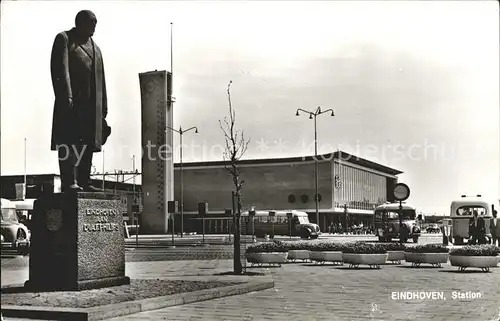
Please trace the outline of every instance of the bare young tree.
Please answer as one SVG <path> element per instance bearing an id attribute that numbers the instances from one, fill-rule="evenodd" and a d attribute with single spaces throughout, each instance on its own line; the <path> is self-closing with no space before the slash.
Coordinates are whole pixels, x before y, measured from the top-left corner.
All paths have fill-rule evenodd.
<path id="1" fill-rule="evenodd" d="M 241 194 L 244 182 L 240 176 L 240 170 L 238 166 L 238 162 L 245 153 L 248 147 L 250 140 L 245 139 L 243 130 L 235 129 L 236 118 L 236 114 L 232 105 L 231 92 L 230 92 L 232 81 L 230 81 L 227 88 L 228 103 L 229 109 L 229 117 L 224 117 L 223 121 L 219 120 L 219 123 L 225 137 L 225 149 L 223 153 L 225 168 L 231 176 L 232 178 L 235 190 L 233 197 L 236 197 L 237 206 L 235 211 L 233 211 L 234 250 L 233 268 L 235 274 L 242 274 L 242 264 L 240 258 L 241 245 L 240 238 L 240 221 L 242 205 L 242 199 Z"/>

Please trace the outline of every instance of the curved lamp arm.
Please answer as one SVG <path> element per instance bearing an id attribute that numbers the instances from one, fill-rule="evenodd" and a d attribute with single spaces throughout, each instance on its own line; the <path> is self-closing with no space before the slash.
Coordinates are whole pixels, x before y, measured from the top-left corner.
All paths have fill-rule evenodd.
<path id="1" fill-rule="evenodd" d="M 296 112 L 296 116 L 300 116 L 299 112 L 303 112 L 309 114 L 310 116 L 311 119 L 313 117 L 311 116 L 316 116 L 329 112 L 331 112 L 331 116 L 335 116 L 334 111 L 333 109 L 329 109 L 322 111 L 320 106 L 313 112 L 314 111 L 309 111 L 299 108 Z"/>
<path id="2" fill-rule="evenodd" d="M 181 134 L 181 132 L 180 131 L 175 129 L 168 126 L 164 126 L 167 128 L 165 130 L 169 129 L 177 133 Z"/>
<path id="3" fill-rule="evenodd" d="M 198 134 L 198 128 L 195 126 L 189 128 L 185 130 L 182 130 L 181 128 L 181 133 L 184 133 L 194 129 L 196 134 L 197 132 Z"/>

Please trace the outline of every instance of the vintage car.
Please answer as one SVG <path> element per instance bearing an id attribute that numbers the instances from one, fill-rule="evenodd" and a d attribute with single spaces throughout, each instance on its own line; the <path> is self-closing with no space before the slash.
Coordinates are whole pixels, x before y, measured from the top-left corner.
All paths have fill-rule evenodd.
<path id="1" fill-rule="evenodd" d="M 426 229 L 426 232 L 429 233 L 440 233 L 441 231 L 441 230 L 438 224 L 433 224 L 429 225 Z"/>
<path id="2" fill-rule="evenodd" d="M 308 214 L 305 212 L 295 210 L 283 211 L 258 211 L 253 210 L 249 211 L 246 211 L 241 214 L 241 218 L 243 226 L 241 233 L 244 235 L 254 235 L 259 238 L 262 238 L 268 235 L 272 238 L 276 235 L 281 235 L 298 236 L 304 239 L 317 239 L 321 234 L 320 228 L 317 224 L 309 222 Z"/>
<path id="3" fill-rule="evenodd" d="M 24 224 L 20 223 L 17 216 L 15 203 L 7 199 L 1 198 L 1 234 L 2 238 L 1 245 L 2 250 L 7 249 L 15 250 L 18 253 L 24 255 L 29 252 L 31 234 L 28 228 Z"/>
<path id="4" fill-rule="evenodd" d="M 403 202 L 400 209 L 399 203 L 389 203 L 380 205 L 375 208 L 374 215 L 375 234 L 376 234 L 381 242 L 390 242 L 394 238 L 398 238 L 405 244 L 409 239 L 412 239 L 414 243 L 418 243 L 418 240 L 421 235 L 420 229 L 417 225 L 416 217 L 416 208 Z"/>

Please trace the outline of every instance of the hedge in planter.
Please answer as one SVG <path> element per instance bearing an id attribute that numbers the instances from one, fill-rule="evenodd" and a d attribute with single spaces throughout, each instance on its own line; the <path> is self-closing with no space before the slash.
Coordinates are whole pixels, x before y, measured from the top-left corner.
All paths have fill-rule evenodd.
<path id="1" fill-rule="evenodd" d="M 449 253 L 449 249 L 445 246 L 441 244 L 424 244 L 426 245 L 407 246 L 405 250 L 405 252 L 414 253 Z"/>
<path id="2" fill-rule="evenodd" d="M 263 263 L 274 264 L 278 264 L 279 266 L 287 260 L 288 253 L 288 249 L 284 246 L 273 242 L 267 242 L 265 243 L 259 243 L 251 245 L 246 249 L 245 254 L 248 262 L 250 262 L 253 266 L 256 264 L 262 266 Z"/>
<path id="3" fill-rule="evenodd" d="M 279 244 L 283 247 L 288 249 L 289 250 L 309 250 L 310 247 L 314 245 L 313 244 L 311 241 L 286 241 L 284 242 L 280 242 Z"/>
<path id="4" fill-rule="evenodd" d="M 492 245 L 472 245 L 470 246 L 465 246 L 461 248 L 453 249 L 450 252 L 450 262 L 452 266 L 457 266 L 459 271 L 465 271 L 466 268 L 469 267 L 481 268 L 482 271 L 489 272 L 490 267 L 496 267 L 499 261 L 498 258 L 499 258 L 500 248 L 496 246 Z"/>
<path id="5" fill-rule="evenodd" d="M 394 242 L 392 243 L 375 243 L 373 244 L 379 245 L 383 247 L 388 251 L 405 251 L 407 247 L 405 244 L 402 244 Z"/>
<path id="6" fill-rule="evenodd" d="M 352 243 L 344 245 L 342 252 L 342 256 L 345 263 L 349 263 L 349 267 L 358 268 L 360 264 L 364 264 L 369 265 L 370 268 L 376 268 L 380 269 L 380 265 L 385 263 L 388 256 L 387 251 L 385 247 L 379 244 L 361 243 Z"/>
<path id="7" fill-rule="evenodd" d="M 325 262 L 332 262 L 336 265 L 338 264 L 342 265 L 343 259 L 342 255 L 342 251 L 346 245 L 343 243 L 323 242 L 318 243 L 310 244 L 309 251 L 310 259 L 316 263 L 325 264 Z"/>
<path id="8" fill-rule="evenodd" d="M 384 247 L 387 251 L 388 255 L 387 261 L 392 263 L 401 264 L 401 261 L 405 259 L 404 254 L 406 248 L 406 244 L 394 243 L 375 243 L 377 244 Z"/>
<path id="9" fill-rule="evenodd" d="M 411 246 L 407 247 L 404 254 L 406 262 L 412 263 L 412 267 L 419 267 L 423 263 L 430 264 L 435 267 L 441 267 L 441 263 L 447 263 L 449 250 L 447 247 L 441 244 L 428 244 L 424 245 Z"/>
<path id="10" fill-rule="evenodd" d="M 286 248 L 288 249 L 288 259 L 294 262 L 297 260 L 307 261 L 310 259 L 309 250 L 310 249 L 312 245 L 310 241 L 292 241 L 288 242 L 283 242 L 282 245 Z"/>

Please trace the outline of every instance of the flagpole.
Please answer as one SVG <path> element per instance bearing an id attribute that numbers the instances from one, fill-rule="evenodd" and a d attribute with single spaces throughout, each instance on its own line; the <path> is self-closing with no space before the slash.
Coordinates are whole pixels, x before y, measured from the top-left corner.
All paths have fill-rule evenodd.
<path id="1" fill-rule="evenodd" d="M 103 193 L 105 190 L 105 164 L 104 162 L 105 160 L 104 147 L 102 147 L 102 174 L 103 172 L 102 181 L 102 187 Z"/>
<path id="2" fill-rule="evenodd" d="M 24 138 L 24 176 L 23 193 L 23 201 L 26 197 L 26 193 L 27 175 L 27 147 L 26 149 L 27 144 L 27 140 L 28 139 Z"/>
<path id="3" fill-rule="evenodd" d="M 136 173 L 135 162 L 135 153 L 132 158 L 133 166 L 133 193 L 134 199 L 135 201 L 136 191 L 136 182 L 135 177 L 136 179 L 135 171 Z M 135 203 L 134 204 L 135 206 Z"/>
<path id="4" fill-rule="evenodd" d="M 173 77 L 173 22 L 171 22 L 170 25 L 171 25 L 170 36 L 170 51 L 171 57 L 170 55 L 171 74 Z M 172 86 L 172 90 L 173 92 L 173 88 Z"/>

